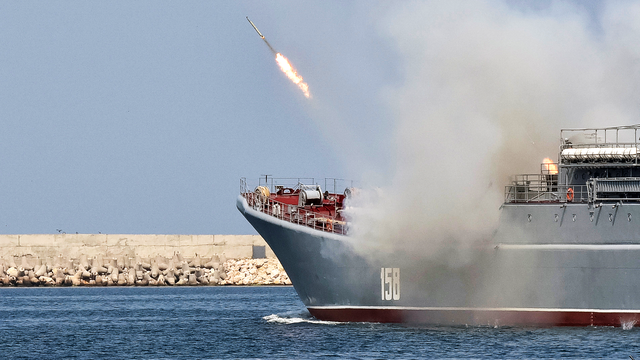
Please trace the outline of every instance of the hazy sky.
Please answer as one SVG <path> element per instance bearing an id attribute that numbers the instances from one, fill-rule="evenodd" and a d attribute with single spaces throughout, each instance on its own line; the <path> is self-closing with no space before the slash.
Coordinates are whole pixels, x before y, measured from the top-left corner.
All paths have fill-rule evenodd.
<path id="1" fill-rule="evenodd" d="M 430 2 L 237 2 L 168 2 L 146 1 L 124 2 L 20 2 L 0 2 L 0 233 L 53 233 L 57 231 L 90 233 L 246 234 L 255 232 L 235 208 L 240 176 L 256 180 L 261 174 L 289 177 L 343 177 L 373 183 L 391 182 L 397 149 L 390 139 L 398 112 L 394 98 L 409 91 L 402 86 L 415 76 L 406 72 L 414 58 L 403 42 L 405 34 L 422 32 L 431 25 L 408 15 L 414 7 L 429 13 Z M 486 2 L 487 14 L 517 12 L 521 18 L 576 16 L 594 39 L 603 35 L 599 18 L 603 7 L 592 1 L 581 5 L 552 2 Z M 285 55 L 309 85 L 312 99 L 308 99 L 280 73 L 272 54 L 244 18 L 250 17 L 274 48 Z"/>
<path id="2" fill-rule="evenodd" d="M 320 51 L 332 52 L 326 41 L 315 49 L 313 43 L 334 24 L 330 14 L 313 15 L 307 11 L 276 4 L 273 10 L 257 3 L 221 2 L 4 2 L 0 3 L 0 153 L 0 233 L 54 233 L 58 228 L 69 233 L 172 233 L 193 234 L 250 233 L 254 232 L 235 208 L 240 176 L 255 178 L 264 173 L 285 176 L 343 176 L 338 153 L 328 146 L 305 112 L 306 101 L 280 73 L 271 54 L 244 17 L 249 15 L 276 48 L 288 56 L 310 83 L 323 72 L 331 72 L 330 65 L 314 58 Z"/>

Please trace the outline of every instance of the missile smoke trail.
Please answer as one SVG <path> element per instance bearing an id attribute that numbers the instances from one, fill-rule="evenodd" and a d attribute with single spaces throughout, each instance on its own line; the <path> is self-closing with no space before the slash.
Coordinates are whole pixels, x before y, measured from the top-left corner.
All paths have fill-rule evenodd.
<path id="1" fill-rule="evenodd" d="M 247 17 L 246 17 L 249 22 L 257 33 L 262 39 L 276 57 L 276 61 L 278 64 L 282 72 L 295 84 L 301 89 L 306 98 L 310 98 L 309 88 L 307 84 L 303 81 L 303 79 L 292 66 L 286 57 L 285 57 L 280 53 L 276 52 L 264 36 L 257 28 L 253 22 Z"/>
<path id="2" fill-rule="evenodd" d="M 269 43 L 266 39 L 263 38 L 264 41 L 269 48 L 273 53 L 275 56 L 277 53 Z"/>

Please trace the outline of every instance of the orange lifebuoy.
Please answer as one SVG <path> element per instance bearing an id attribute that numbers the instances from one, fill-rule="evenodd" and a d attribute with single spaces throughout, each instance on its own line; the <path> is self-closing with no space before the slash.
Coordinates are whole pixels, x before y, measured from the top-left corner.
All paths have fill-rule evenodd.
<path id="1" fill-rule="evenodd" d="M 333 232 L 333 228 L 332 221 L 331 223 L 330 221 L 326 223 L 326 227 L 327 231 L 332 232 Z"/>
<path id="2" fill-rule="evenodd" d="M 574 198 L 574 192 L 572 188 L 569 188 L 568 187 L 566 197 L 567 195 L 567 201 L 572 202 Z"/>

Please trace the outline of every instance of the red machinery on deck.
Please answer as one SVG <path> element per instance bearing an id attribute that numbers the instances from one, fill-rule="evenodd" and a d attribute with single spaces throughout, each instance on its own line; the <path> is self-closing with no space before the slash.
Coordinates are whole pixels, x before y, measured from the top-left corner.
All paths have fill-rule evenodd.
<path id="1" fill-rule="evenodd" d="M 241 193 L 251 207 L 264 213 L 289 222 L 308 226 L 315 229 L 343 235 L 347 234 L 347 224 L 342 215 L 345 199 L 353 192 L 352 188 L 347 188 L 343 194 L 328 191 L 322 192 L 321 185 L 305 185 L 298 180 L 297 184 L 290 186 L 273 184 L 277 181 L 282 179 L 265 179 L 265 184 L 258 185 L 253 192 L 247 187 L 246 178 L 241 178 Z M 271 185 L 266 184 L 271 180 Z"/>

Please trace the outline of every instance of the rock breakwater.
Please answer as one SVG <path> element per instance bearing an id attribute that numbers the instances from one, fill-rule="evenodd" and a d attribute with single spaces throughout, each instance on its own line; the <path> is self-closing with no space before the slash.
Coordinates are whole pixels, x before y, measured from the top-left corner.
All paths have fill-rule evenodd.
<path id="1" fill-rule="evenodd" d="M 149 259 L 137 257 L 104 258 L 100 256 L 90 259 L 84 255 L 72 259 L 61 257 L 43 259 L 28 256 L 0 258 L 0 286 L 174 286 L 187 285 L 191 286 L 206 285 L 290 285 L 291 282 L 277 259 L 226 259 L 225 255 L 216 255 L 210 258 L 202 258 L 197 255 L 190 259 L 185 259 L 177 252 L 172 258 L 157 257 Z"/>

